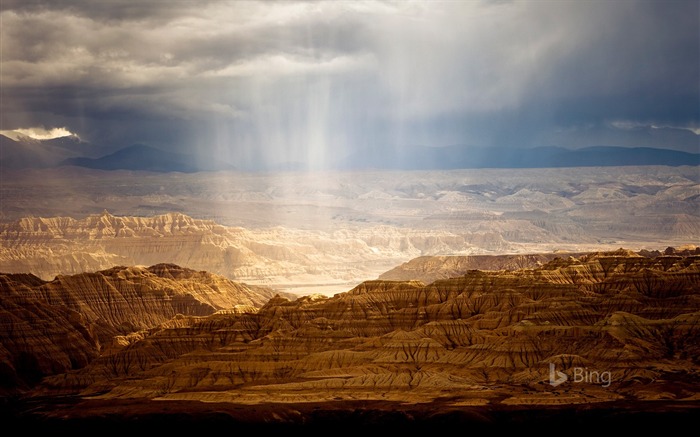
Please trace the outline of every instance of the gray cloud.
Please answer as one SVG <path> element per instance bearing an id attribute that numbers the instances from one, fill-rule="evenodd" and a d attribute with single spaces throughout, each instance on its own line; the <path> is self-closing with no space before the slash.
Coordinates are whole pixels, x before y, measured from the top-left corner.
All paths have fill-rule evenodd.
<path id="1" fill-rule="evenodd" d="M 64 15 L 84 17 L 94 21 L 106 23 L 135 22 L 146 22 L 164 24 L 182 17 L 186 14 L 192 14 L 218 0 L 178 1 L 165 2 L 159 1 L 145 1 L 117 0 L 101 1 L 97 2 L 88 0 L 4 0 L 0 7 L 0 11 L 13 11 L 25 14 L 37 14 L 48 11 L 57 11 Z"/>
<path id="2" fill-rule="evenodd" d="M 297 161 L 320 167 L 360 147 L 465 144 L 485 146 L 596 145 L 608 140 L 616 145 L 639 145 L 640 132 L 621 128 L 627 124 L 671 126 L 644 136 L 645 145 L 698 151 L 698 135 L 682 128 L 700 128 L 700 41 L 697 36 L 700 7 L 695 1 L 561 2 L 178 2 L 4 1 L 1 13 L 2 109 L 0 130 L 37 126 L 64 126 L 93 142 L 112 145 L 146 142 L 161 147 L 192 149 L 238 163 Z"/>

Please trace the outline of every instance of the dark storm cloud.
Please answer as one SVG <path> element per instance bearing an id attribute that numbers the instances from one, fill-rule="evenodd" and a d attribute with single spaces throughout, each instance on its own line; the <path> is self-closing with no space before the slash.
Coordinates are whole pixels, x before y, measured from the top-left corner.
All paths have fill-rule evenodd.
<path id="1" fill-rule="evenodd" d="M 2 86 L 1 130 L 39 126 L 64 126 L 93 142 L 118 145 L 145 142 L 163 147 L 192 148 L 232 161 L 299 161 L 318 167 L 362 147 L 419 145 L 440 146 L 455 144 L 512 146 L 563 145 L 639 145 L 641 130 L 654 132 L 642 138 L 656 146 L 688 150 L 698 149 L 700 52 L 698 3 L 678 1 L 572 2 L 258 2 L 4 1 L 1 14 Z"/>
<path id="2" fill-rule="evenodd" d="M 9 10 L 29 14 L 33 14 L 51 10 L 66 14 L 84 17 L 97 21 L 107 22 L 134 21 L 141 22 L 145 21 L 166 22 L 180 17 L 184 14 L 193 13 L 196 9 L 191 1 L 149 1 L 115 0 L 100 1 L 88 0 L 4 0 L 0 7 L 0 11 Z M 204 6 L 217 0 L 197 0 L 197 5 Z"/>
<path id="3" fill-rule="evenodd" d="M 680 123 L 698 122 L 698 97 L 700 93 L 700 39 L 698 35 L 699 16 L 698 3 L 674 2 L 620 2 L 617 8 L 585 17 L 586 35 L 576 41 L 577 46 L 553 61 L 545 71 L 543 85 L 537 90 L 543 94 L 530 97 L 536 105 L 541 100 L 552 102 L 561 119 L 600 121 L 613 117 L 627 117 L 632 119 L 663 120 Z"/>

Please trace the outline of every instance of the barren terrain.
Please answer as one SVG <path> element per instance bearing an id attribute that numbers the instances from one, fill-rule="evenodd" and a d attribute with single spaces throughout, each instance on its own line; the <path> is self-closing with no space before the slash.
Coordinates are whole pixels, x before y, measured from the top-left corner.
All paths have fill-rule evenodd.
<path id="1" fill-rule="evenodd" d="M 29 427 L 74 428 L 131 427 L 146 423 L 179 429 L 208 422 L 245 426 L 357 427 L 367 425 L 413 430 L 447 424 L 512 426 L 566 423 L 581 427 L 590 421 L 631 426 L 662 420 L 689 421 L 699 409 L 699 293 L 700 177 L 695 166 L 566 169 L 247 174 L 234 172 L 154 174 L 62 168 L 2 173 L 0 236 L 1 383 L 4 421 Z M 567 376 L 560 386 L 551 382 L 563 374 Z"/>
<path id="2" fill-rule="evenodd" d="M 47 425 L 128 425 L 175 420 L 191 426 L 207 421 L 246 425 L 375 425 L 426 426 L 453 421 L 464 424 L 516 426 L 520 422 L 533 427 L 541 420 L 585 425 L 586 418 L 616 424 L 635 424 L 651 410 L 665 419 L 689 420 L 697 411 L 699 399 L 700 273 L 699 255 L 668 254 L 646 257 L 624 250 L 553 259 L 539 268 L 509 271 L 472 271 L 427 285 L 417 281 L 367 281 L 332 298 L 317 295 L 291 300 L 277 295 L 260 308 L 242 305 L 214 313 L 210 303 L 244 299 L 240 287 L 221 278 L 163 265 L 144 270 L 128 268 L 64 278 L 48 284 L 27 275 L 2 275 L 3 347 L 7 354 L 2 374 L 5 391 L 25 393 L 18 401 L 6 400 L 9 419 Z M 173 305 L 183 312 L 169 320 L 163 318 Z M 86 290 L 83 284 L 95 283 L 99 277 L 106 286 Z M 110 344 L 105 337 L 109 329 L 121 331 Z M 123 311 L 131 301 L 140 311 L 135 321 L 133 310 Z M 62 355 L 67 365 L 58 366 Z"/>
<path id="3" fill-rule="evenodd" d="M 173 262 L 191 268 L 210 271 L 242 282 L 267 285 L 302 295 L 317 292 L 331 296 L 419 256 L 494 254 L 575 253 L 624 247 L 634 250 L 660 248 L 698 242 L 700 234 L 700 177 L 696 167 L 630 167 L 494 170 L 248 173 L 233 172 L 175 173 L 111 172 L 67 167 L 3 173 L 1 186 L 0 270 L 7 272 L 30 272 L 48 281 L 58 274 L 72 274 L 120 265 L 148 265 Z"/>

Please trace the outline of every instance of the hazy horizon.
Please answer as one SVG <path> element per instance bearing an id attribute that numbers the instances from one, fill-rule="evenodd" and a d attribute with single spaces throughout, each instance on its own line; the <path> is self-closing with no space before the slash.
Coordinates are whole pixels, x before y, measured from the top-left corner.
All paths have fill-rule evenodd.
<path id="1" fill-rule="evenodd" d="M 343 171 L 297 171 L 254 173 L 230 171 L 187 173 L 167 173 L 96 170 L 72 167 L 5 172 L 0 191 L 0 263 L 6 271 L 29 272 L 48 280 L 59 274 L 72 274 L 109 268 L 115 265 L 147 265 L 169 263 L 223 275 L 250 284 L 261 284 L 300 294 L 345 292 L 364 281 L 374 279 L 390 269 L 421 256 L 550 253 L 556 251 L 572 253 L 613 250 L 654 250 L 698 244 L 700 229 L 698 198 L 700 179 L 697 166 L 595 167 L 591 168 Z"/>

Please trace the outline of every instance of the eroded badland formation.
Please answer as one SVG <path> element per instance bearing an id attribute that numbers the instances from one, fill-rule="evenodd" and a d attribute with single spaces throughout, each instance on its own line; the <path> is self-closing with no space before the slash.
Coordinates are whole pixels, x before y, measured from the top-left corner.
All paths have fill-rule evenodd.
<path id="1" fill-rule="evenodd" d="M 147 423 L 164 430 L 202 429 L 203 424 L 251 425 L 318 426 L 322 431 L 386 425 L 390 431 L 434 431 L 434 425 L 477 425 L 556 430 L 600 427 L 604 423 L 641 427 L 693 421 L 700 409 L 700 270 L 697 167 L 502 171 L 297 173 L 263 175 L 230 173 L 152 174 L 55 169 L 5 175 L 0 193 L 4 201 L 0 226 L 0 421 L 28 427 L 111 429 L 139 429 Z"/>
<path id="2" fill-rule="evenodd" d="M 164 264 L 145 268 L 126 267 L 43 280 L 32 275 L 2 274 L 2 387 L 5 393 L 55 397 L 72 395 L 88 404 L 46 407 L 19 416 L 50 423 L 55 417 L 84 418 L 111 404 L 119 417 L 138 416 L 140 411 L 167 415 L 168 405 L 183 414 L 204 414 L 206 403 L 243 422 L 303 423 L 339 405 L 400 411 L 408 405 L 434 418 L 446 411 L 461 412 L 542 409 L 565 406 L 573 409 L 598 405 L 636 404 L 667 409 L 669 402 L 694 412 L 700 395 L 700 257 L 695 250 L 641 254 L 622 250 L 552 258 L 539 267 L 510 270 L 469 270 L 458 276 L 433 282 L 372 280 L 331 298 L 317 294 L 293 300 L 280 296 L 270 297 L 270 289 L 245 286 L 219 276 Z M 220 405 L 241 407 L 233 413 Z M 415 411 L 403 419 L 419 420 Z"/>

